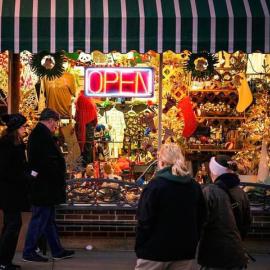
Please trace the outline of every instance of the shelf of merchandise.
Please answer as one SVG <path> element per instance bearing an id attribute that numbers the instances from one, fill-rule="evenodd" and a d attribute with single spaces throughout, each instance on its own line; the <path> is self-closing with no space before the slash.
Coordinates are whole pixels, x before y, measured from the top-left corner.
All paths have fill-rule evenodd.
<path id="1" fill-rule="evenodd" d="M 190 92 L 237 92 L 237 89 L 222 89 L 218 88 L 220 89 L 193 89 L 187 90 Z"/>
<path id="2" fill-rule="evenodd" d="M 189 152 L 239 152 L 244 150 L 242 149 L 212 149 L 208 148 L 210 149 L 204 148 L 187 148 L 186 151 Z"/>
<path id="3" fill-rule="evenodd" d="M 193 145 L 187 144 L 187 145 L 186 149 L 187 153 L 202 152 L 214 152 L 218 153 L 219 152 L 230 153 L 234 153 L 239 152 L 244 150 L 243 148 L 231 149 L 226 149 L 221 146 L 218 149 L 218 146 L 204 145 Z M 204 93 L 212 93 L 217 94 L 224 93 L 228 95 L 228 94 L 233 93 L 237 94 L 238 93 L 237 88 L 232 88 L 229 86 L 226 87 L 224 84 L 224 88 L 213 88 L 215 89 L 206 86 L 203 88 L 193 89 L 189 89 L 187 93 L 191 96 L 195 96 L 195 94 Z M 230 120 L 228 121 L 240 120 L 241 122 L 245 122 L 246 118 L 246 116 L 244 112 L 243 114 L 237 115 L 224 115 L 226 114 L 220 115 L 197 115 L 196 118 L 198 122 L 203 123 L 204 119 L 212 121 L 217 120 Z M 219 67 L 214 69 L 218 70 L 228 71 L 232 70 L 232 67 Z"/>
<path id="4" fill-rule="evenodd" d="M 215 67 L 215 70 L 226 70 L 224 71 L 228 70 L 226 71 L 231 71 L 232 69 L 231 65 L 230 67 Z"/>
<path id="5" fill-rule="evenodd" d="M 210 119 L 225 120 L 244 120 L 247 118 L 244 116 L 196 116 L 196 119 Z"/>

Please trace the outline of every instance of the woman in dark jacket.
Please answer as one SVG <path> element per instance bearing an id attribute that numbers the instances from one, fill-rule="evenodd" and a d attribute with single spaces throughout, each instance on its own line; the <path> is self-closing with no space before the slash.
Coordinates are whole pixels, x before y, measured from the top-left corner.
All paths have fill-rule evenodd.
<path id="1" fill-rule="evenodd" d="M 3 210 L 4 224 L 0 241 L 0 270 L 13 270 L 19 268 L 19 266 L 13 265 L 12 262 L 16 249 L 18 238 L 22 223 L 21 212 L 29 210 L 27 190 L 28 184 L 27 176 L 26 175 L 27 167 L 25 151 L 25 146 L 23 142 L 23 138 L 25 135 L 25 128 L 26 118 L 20 114 L 11 114 L 2 116 L 2 120 L 6 125 L 7 127 L 0 141 L 0 208 Z"/>
<path id="2" fill-rule="evenodd" d="M 232 269 L 236 270 L 244 269 L 248 260 L 242 243 L 242 239 L 246 234 L 251 221 L 250 216 L 250 210 L 248 198 L 243 190 L 239 186 L 240 181 L 238 177 L 234 172 L 235 166 L 228 156 L 224 155 L 220 155 L 212 157 L 209 166 L 213 183 L 203 188 L 203 192 L 207 202 L 208 210 L 208 219 L 203 231 L 198 253 L 198 263 L 202 266 L 202 270 L 213 270 Z"/>
<path id="3" fill-rule="evenodd" d="M 152 181 L 146 186 L 141 196 L 139 203 L 137 216 L 138 220 L 135 250 L 138 258 L 135 270 L 162 269 L 181 269 L 186 270 L 193 269 L 193 260 L 195 257 L 196 249 L 200 236 L 200 232 L 206 216 L 206 209 L 204 200 L 200 185 L 191 178 L 187 169 L 184 158 L 178 145 L 174 144 L 165 144 L 160 149 L 158 162 L 159 164 L 159 170 Z"/>

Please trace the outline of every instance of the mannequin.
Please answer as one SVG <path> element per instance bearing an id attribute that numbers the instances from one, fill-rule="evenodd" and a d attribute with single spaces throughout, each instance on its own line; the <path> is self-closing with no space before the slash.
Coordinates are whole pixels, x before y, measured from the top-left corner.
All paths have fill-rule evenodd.
<path id="1" fill-rule="evenodd" d="M 63 136 L 68 149 L 68 153 L 66 156 L 67 167 L 72 167 L 74 162 L 80 155 L 80 150 L 78 144 L 77 139 L 75 135 L 74 128 L 71 122 L 72 114 L 71 116 L 72 100 L 72 96 L 75 96 L 76 91 L 75 80 L 74 76 L 68 72 L 64 72 L 61 77 L 50 80 L 47 78 L 42 79 L 41 82 L 39 109 L 43 109 L 43 104 L 42 99 L 45 97 L 44 105 L 48 108 L 50 108 L 59 113 L 61 119 L 70 119 L 63 123 L 63 121 L 61 126 L 60 131 Z M 51 64 L 50 60 L 45 63 L 49 66 Z"/>
<path id="2" fill-rule="evenodd" d="M 106 112 L 105 111 L 106 115 L 107 124 L 111 127 L 110 131 L 111 139 L 112 143 L 109 143 L 109 147 L 110 157 L 113 158 L 118 158 L 119 151 L 122 149 L 123 145 L 124 135 L 124 131 L 126 127 L 124 116 L 123 112 L 119 111 L 114 106 L 112 109 Z"/>
<path id="3" fill-rule="evenodd" d="M 90 98 L 85 96 L 83 91 L 81 91 L 77 99 L 76 104 L 76 113 L 75 117 L 76 123 L 76 132 L 79 142 L 85 164 L 93 162 L 93 158 L 94 136 L 94 130 L 97 123 L 97 109 L 95 104 Z"/>
<path id="4" fill-rule="evenodd" d="M 60 114 L 61 118 L 66 118 L 70 119 L 71 117 L 71 100 L 72 96 L 75 96 L 76 90 L 75 83 L 75 79 L 73 75 L 69 73 L 65 72 L 64 72 L 62 76 L 53 80 L 44 79 L 43 84 L 44 82 L 44 87 L 46 99 L 46 107 L 50 108 L 54 110 Z"/>

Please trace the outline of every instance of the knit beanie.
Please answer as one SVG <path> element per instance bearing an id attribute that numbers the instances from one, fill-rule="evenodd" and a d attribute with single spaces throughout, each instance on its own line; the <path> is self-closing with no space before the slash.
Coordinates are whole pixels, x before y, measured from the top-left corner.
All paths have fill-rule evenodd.
<path id="1" fill-rule="evenodd" d="M 8 131 L 13 131 L 20 128 L 20 127 L 26 123 L 27 119 L 22 115 L 18 113 L 14 114 L 8 114 L 1 116 L 1 120 L 4 122 L 7 127 Z"/>
<path id="2" fill-rule="evenodd" d="M 232 173 L 237 169 L 236 164 L 232 161 L 230 157 L 226 155 L 218 155 L 216 156 L 211 158 L 209 165 L 209 168 L 212 174 L 218 177 L 219 176 L 226 173 Z"/>

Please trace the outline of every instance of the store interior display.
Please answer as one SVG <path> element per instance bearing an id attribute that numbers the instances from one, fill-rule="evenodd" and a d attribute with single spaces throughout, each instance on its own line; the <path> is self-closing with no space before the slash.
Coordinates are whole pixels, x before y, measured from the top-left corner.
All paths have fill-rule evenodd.
<path id="1" fill-rule="evenodd" d="M 246 115 L 246 121 L 240 126 L 238 130 L 242 134 L 244 147 L 243 146 L 243 151 L 238 152 L 234 157 L 237 162 L 241 174 L 253 174 L 257 175 L 259 168 L 260 159 L 264 158 L 269 167 L 270 166 L 268 152 L 266 157 L 262 157 L 261 153 L 263 141 L 265 144 L 267 149 L 269 149 L 269 137 L 270 117 L 269 113 L 270 105 L 269 95 L 270 91 L 270 83 L 268 79 L 264 78 L 260 79 L 256 78 L 257 79 L 251 79 L 249 83 L 251 89 L 254 94 L 255 101 L 251 107 L 247 110 Z M 265 179 L 257 179 L 262 181 Z"/>
<path id="2" fill-rule="evenodd" d="M 8 109 L 8 103 L 7 96 L 1 88 L 0 90 L 0 114 L 4 114 L 7 113 Z"/>
<path id="3" fill-rule="evenodd" d="M 7 113 L 8 107 L 8 53 L 7 51 L 5 52 L 0 53 L 0 114 L 2 114 Z"/>
<path id="4" fill-rule="evenodd" d="M 215 54 L 203 53 L 193 54 L 186 50 L 179 54 L 168 51 L 163 53 L 162 74 L 159 75 L 160 55 L 152 51 L 142 54 L 134 51 L 124 54 L 113 52 L 106 54 L 96 51 L 89 53 L 80 52 L 57 55 L 44 53 L 37 56 L 25 51 L 21 53 L 21 94 L 20 111 L 29 118 L 29 131 L 36 124 L 41 107 L 48 106 L 60 113 L 61 117 L 60 131 L 58 135 L 61 139 L 63 152 L 67 161 L 69 178 L 112 178 L 118 181 L 134 182 L 148 164 L 157 158 L 159 117 L 159 110 L 161 110 L 162 127 L 161 136 L 162 143 L 174 141 L 183 147 L 188 161 L 192 163 L 193 173 L 203 184 L 208 181 L 205 176 L 208 158 L 218 152 L 225 152 L 233 157 L 239 165 L 239 174 L 258 174 L 263 139 L 269 146 L 269 101 L 270 87 L 269 76 L 264 75 L 269 72 L 270 56 L 259 54 L 248 55 L 241 52 L 230 54 L 223 51 Z M 110 68 L 114 67 L 152 67 L 154 72 L 154 90 L 153 97 L 144 98 L 124 97 L 85 97 L 84 69 L 88 67 Z M 7 88 L 7 72 L 4 65 L 0 65 L 0 103 Z M 162 76 L 162 108 L 158 108 L 159 100 L 159 76 Z M 0 56 L 1 63 L 7 61 L 6 57 Z M 256 63 L 262 63 L 262 67 L 258 68 Z"/>
<path id="5" fill-rule="evenodd" d="M 203 162 L 199 167 L 195 176 L 196 181 L 200 184 L 203 185 L 205 185 L 211 183 L 209 168 L 209 163 L 205 162 Z"/>
<path id="6" fill-rule="evenodd" d="M 165 102 L 163 106 L 163 113 L 169 113 L 179 101 L 188 95 L 192 101 L 197 123 L 197 130 L 185 140 L 178 140 L 186 150 L 188 159 L 189 157 L 192 161 L 195 173 L 200 171 L 201 163 L 208 160 L 210 156 L 218 152 L 224 152 L 235 157 L 239 166 L 239 174 L 257 174 L 261 153 L 262 137 L 257 139 L 257 146 L 251 147 L 247 144 L 246 140 L 255 136 L 261 121 L 261 114 L 256 112 L 253 113 L 259 117 L 253 120 L 253 125 L 249 134 L 245 134 L 249 128 L 244 132 L 246 123 L 250 127 L 250 112 L 255 110 L 252 104 L 261 103 L 260 96 L 251 84 L 254 84 L 254 70 L 252 75 L 245 73 L 247 67 L 248 57 L 245 53 L 238 52 L 234 54 L 229 54 L 225 52 L 221 52 L 216 55 L 218 61 L 215 66 L 211 76 L 195 76 L 196 66 L 193 58 L 193 65 L 194 71 L 190 70 L 189 75 L 194 78 L 190 79 L 183 69 L 179 69 L 179 61 L 176 56 L 170 57 L 170 66 L 173 66 L 172 61 L 178 62 L 177 68 L 173 67 L 171 72 L 169 67 L 164 67 L 164 73 L 169 71 L 179 78 L 184 78 L 178 87 L 169 80 L 168 93 L 164 94 L 163 98 Z M 204 59 L 199 59 L 197 69 L 205 70 L 207 65 Z M 175 100 L 170 97 L 170 92 L 176 92 L 175 88 L 179 89 L 179 93 Z M 263 75 L 264 73 L 259 78 L 264 78 L 265 86 L 269 83 L 269 77 Z M 263 55 L 264 71 L 270 66 L 265 63 L 267 56 Z M 260 107 L 268 111 L 269 106 L 265 103 Z M 251 162 L 245 163 L 241 163 L 244 157 Z M 264 122 L 264 128 L 269 128 L 269 123 Z M 186 64 L 190 54 L 185 54 Z M 171 137 L 175 136 L 173 132 L 169 132 Z M 167 126 L 163 127 L 168 131 Z M 186 85 L 182 84 L 187 81 Z M 252 132 L 253 136 L 249 137 Z M 178 141 L 177 140 L 170 138 L 174 141 Z"/>

